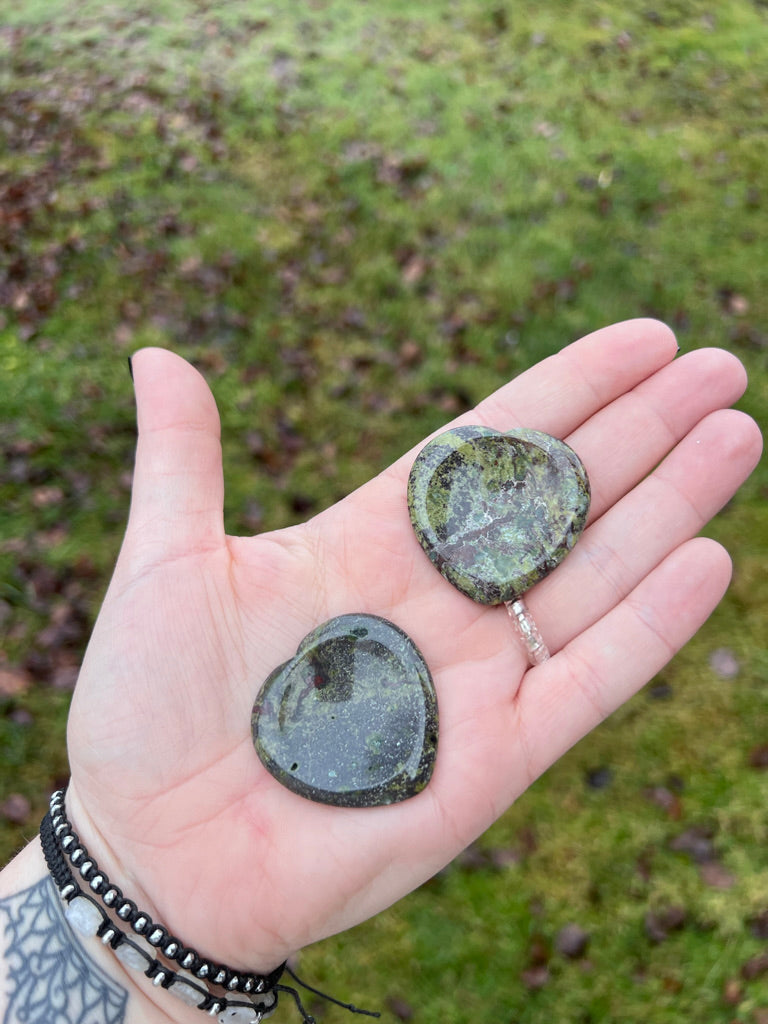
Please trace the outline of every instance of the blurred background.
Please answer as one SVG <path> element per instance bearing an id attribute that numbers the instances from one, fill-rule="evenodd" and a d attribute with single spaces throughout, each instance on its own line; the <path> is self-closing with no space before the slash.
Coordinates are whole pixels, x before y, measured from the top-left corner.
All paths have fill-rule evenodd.
<path id="1" fill-rule="evenodd" d="M 607 322 L 647 314 L 672 325 L 683 349 L 722 345 L 746 362 L 752 384 L 740 406 L 765 425 L 768 399 L 768 4 L 763 0 L 627 0 L 621 2 L 474 0 L 222 0 L 0 1 L 0 855 L 4 860 L 35 834 L 49 791 L 67 776 L 64 725 L 79 663 L 118 549 L 127 513 L 135 433 L 127 355 L 146 343 L 168 346 L 200 366 L 216 396 L 223 419 L 229 532 L 252 533 L 302 521 L 345 495 L 420 439 L 537 360 Z M 768 476 L 764 464 L 707 531 L 729 546 L 736 566 L 730 594 L 700 634 L 647 689 L 553 768 L 494 828 L 426 886 L 375 920 L 301 953 L 301 971 L 315 983 L 398 1022 L 468 1024 L 768 1022 Z M 348 1021 L 344 1010 L 312 1003 L 319 1020 Z M 287 1002 L 275 1019 L 295 1020 Z"/>

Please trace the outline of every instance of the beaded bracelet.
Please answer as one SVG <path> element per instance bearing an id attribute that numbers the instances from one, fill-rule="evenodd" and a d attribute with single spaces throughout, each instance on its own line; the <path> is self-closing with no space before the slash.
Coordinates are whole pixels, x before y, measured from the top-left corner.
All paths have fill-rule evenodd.
<path id="1" fill-rule="evenodd" d="M 252 972 L 242 972 L 207 960 L 169 933 L 163 925 L 153 922 L 149 914 L 139 910 L 133 901 L 125 897 L 119 888 L 111 883 L 105 872 L 98 867 L 86 848 L 80 841 L 66 815 L 63 789 L 51 795 L 50 812 L 57 843 L 95 895 L 137 934 L 146 938 L 147 942 L 200 980 L 205 980 L 229 990 L 247 993 L 258 993 L 272 989 L 283 973 L 285 964 L 281 965 L 265 977 Z"/>
<path id="2" fill-rule="evenodd" d="M 215 996 L 189 973 L 181 974 L 170 969 L 119 928 L 91 894 L 82 889 L 71 872 L 56 838 L 54 820 L 49 811 L 44 818 L 40 830 L 41 844 L 46 863 L 62 898 L 66 905 L 65 915 L 72 927 L 85 937 L 96 936 L 113 951 L 123 965 L 135 970 L 141 970 L 154 985 L 165 989 L 188 1005 L 196 1007 L 218 1018 L 221 1024 L 258 1024 L 276 1008 L 278 999 L 275 980 L 270 988 L 263 986 L 261 992 L 248 1001 L 221 996 Z"/>
<path id="3" fill-rule="evenodd" d="M 239 971 L 207 960 L 169 933 L 166 927 L 154 921 L 112 884 L 82 843 L 66 815 L 63 791 L 54 792 L 40 830 L 41 844 L 47 866 L 66 908 L 64 912 L 71 925 L 85 936 L 98 936 L 126 966 L 143 971 L 155 986 L 164 988 L 184 1002 L 216 1016 L 221 1024 L 258 1024 L 276 1009 L 280 991 L 292 997 L 305 1024 L 315 1024 L 314 1018 L 306 1012 L 296 988 L 278 983 L 285 970 L 302 988 L 355 1014 L 376 1017 L 381 1015 L 337 999 L 307 984 L 285 962 L 268 975 Z M 173 960 L 189 973 L 181 974 L 172 970 L 145 949 L 109 916 L 110 911 L 118 918 L 130 925 L 135 935 L 169 960 Z M 205 986 L 205 982 L 248 996 L 247 1000 L 214 995 Z M 71 868 L 88 884 L 89 892 L 81 887 Z"/>

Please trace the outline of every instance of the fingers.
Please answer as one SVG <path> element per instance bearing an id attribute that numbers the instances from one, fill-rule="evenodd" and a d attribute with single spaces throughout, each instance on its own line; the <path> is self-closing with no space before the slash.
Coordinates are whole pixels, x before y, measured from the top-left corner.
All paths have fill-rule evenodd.
<path id="1" fill-rule="evenodd" d="M 592 498 L 589 518 L 593 521 L 647 474 L 700 420 L 714 410 L 728 407 L 741 397 L 746 386 L 746 376 L 742 363 L 723 350 L 709 349 L 690 353 L 668 365 L 600 410 L 566 439 L 587 465 L 592 487 Z"/>
<path id="2" fill-rule="evenodd" d="M 667 329 L 653 321 L 633 321 L 601 331 L 571 346 L 522 375 L 464 418 L 503 429 L 512 419 L 565 437 L 586 463 L 592 486 L 592 523 L 647 476 L 672 448 L 707 415 L 734 402 L 743 392 L 747 378 L 739 361 L 722 350 L 699 350 L 671 362 L 675 341 Z M 372 524 L 378 538 L 403 560 L 411 535 L 405 500 L 405 481 L 412 462 L 412 453 L 357 493 L 349 506 L 359 520 Z M 393 604 L 404 596 L 403 580 L 421 592 L 435 583 L 435 572 L 418 551 L 398 577 L 399 588 L 385 589 L 386 576 L 367 573 L 369 594 Z M 722 458 L 730 463 L 718 479 L 722 486 L 702 508 L 711 516 L 729 497 L 752 468 L 748 456 L 743 464 L 720 450 L 713 437 L 712 466 Z M 343 531 L 350 563 L 357 564 L 371 557 L 358 532 Z M 549 579 L 533 590 L 529 602 L 535 615 L 550 602 Z M 571 634 L 572 624 L 567 615 L 558 623 L 550 643 L 556 650 Z M 693 528 L 686 517 L 683 532 L 660 529 L 677 544 L 701 528 L 705 518 Z M 554 577 L 560 578 L 572 560 L 577 560 L 587 538 L 583 538 Z M 648 570 L 672 548 L 657 543 L 656 560 L 645 566 Z M 575 607 L 588 607 L 581 596 L 568 598 Z M 625 538 L 624 549 L 636 546 L 631 536 Z M 329 528 L 336 514 L 333 510 L 327 516 Z M 553 602 L 560 611 L 564 602 Z M 328 530 L 337 539 L 338 530 Z"/>
<path id="3" fill-rule="evenodd" d="M 599 410 L 671 362 L 678 350 L 674 335 L 666 325 L 654 320 L 639 319 L 612 325 L 587 336 L 532 367 L 480 403 L 476 408 L 450 425 L 455 426 L 462 423 L 486 425 L 502 431 L 521 426 L 545 431 L 557 437 L 565 438 Z M 406 479 L 416 453 L 415 449 L 395 463 L 389 471 L 399 480 Z"/>
<path id="4" fill-rule="evenodd" d="M 634 694 L 667 663 L 707 619 L 724 594 L 730 579 L 730 560 L 723 547 L 706 538 L 695 538 L 675 550 L 617 605 L 567 645 L 557 656 L 540 668 L 538 681 L 529 676 L 518 694 L 516 713 L 520 735 L 525 737 L 524 750 L 517 754 L 526 760 L 525 771 L 534 779 L 578 740 Z"/>
<path id="5" fill-rule="evenodd" d="M 543 430 L 557 437 L 565 437 L 601 408 L 634 387 L 673 359 L 678 349 L 674 334 L 664 323 L 650 319 L 634 319 L 606 327 L 588 335 L 541 362 L 480 403 L 467 419 L 502 430 L 520 426 Z"/>
<path id="6" fill-rule="evenodd" d="M 169 560 L 220 545 L 223 539 L 223 489 L 219 418 L 214 399 L 204 379 L 189 363 L 170 352 L 159 349 L 143 349 L 132 358 L 132 367 L 137 404 L 138 439 L 128 536 L 135 550 L 140 549 L 144 558 L 152 562 Z"/>
<path id="7" fill-rule="evenodd" d="M 451 742 L 443 745 L 436 767 L 431 793 L 464 845 L 491 824 L 525 789 L 572 746 L 645 685 L 666 664 L 706 620 L 724 594 L 730 578 L 731 562 L 725 550 L 712 540 L 696 538 L 680 545 L 628 594 L 548 661 L 527 673 L 513 701 L 508 698 L 514 677 L 501 658 L 492 654 L 485 681 L 478 671 L 468 687 L 468 667 L 464 665 L 441 691 L 441 729 L 454 728 Z M 515 642 L 509 633 L 509 650 Z"/>
<path id="8" fill-rule="evenodd" d="M 613 325 L 585 337 L 523 373 L 453 423 L 484 424 L 503 431 L 518 425 L 545 431 L 559 437 L 566 437 L 594 414 L 672 362 L 678 348 L 672 331 L 659 321 L 639 319 Z M 340 528 L 340 516 L 370 525 L 380 543 L 401 555 L 404 535 L 411 537 L 404 497 L 408 477 L 417 449 L 413 449 L 356 492 L 349 500 L 317 517 L 314 522 L 326 551 L 332 552 L 341 535 L 347 550 L 344 564 L 363 564 L 371 561 L 364 531 Z M 416 563 L 413 570 L 425 581 L 430 580 L 425 561 Z M 381 600 L 393 605 L 404 588 L 399 587 L 390 595 L 382 591 Z M 374 577 L 371 586 L 385 580 Z"/>
<path id="9" fill-rule="evenodd" d="M 706 416 L 654 471 L 589 527 L 561 567 L 536 587 L 525 600 L 546 637 L 551 650 L 556 651 L 622 600 L 639 582 L 675 548 L 696 534 L 727 502 L 756 465 L 761 449 L 760 434 L 753 420 L 738 411 L 723 409 Z"/>

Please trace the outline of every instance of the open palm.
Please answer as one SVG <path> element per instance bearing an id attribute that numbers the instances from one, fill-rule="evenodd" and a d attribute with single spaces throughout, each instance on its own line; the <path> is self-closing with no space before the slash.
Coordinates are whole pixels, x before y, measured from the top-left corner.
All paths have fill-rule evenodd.
<path id="1" fill-rule="evenodd" d="M 458 422 L 540 429 L 567 440 L 586 464 L 594 492 L 588 528 L 563 565 L 530 592 L 526 600 L 554 656 L 543 665 L 529 670 L 503 609 L 475 605 L 444 581 L 425 557 L 410 527 L 404 491 L 415 452 L 306 525 L 252 538 L 225 536 L 219 422 L 213 398 L 197 371 L 164 350 L 143 350 L 134 358 L 139 437 L 131 514 L 125 542 L 82 668 L 69 721 L 70 813 L 85 842 L 118 884 L 182 939 L 216 960 L 266 971 L 301 946 L 367 918 L 424 881 L 487 827 L 552 762 L 647 681 L 701 625 L 721 598 L 730 577 L 729 557 L 715 542 L 694 537 L 752 470 L 759 453 L 760 437 L 751 419 L 727 408 L 744 390 L 744 372 L 734 357 L 713 349 L 673 359 L 677 348 L 670 331 L 654 321 L 630 321 L 593 334 L 519 376 Z M 273 668 L 293 655 L 304 634 L 331 616 L 363 611 L 388 618 L 411 635 L 433 672 L 440 709 L 440 745 L 433 779 L 423 793 L 398 805 L 361 809 L 335 808 L 310 802 L 281 787 L 258 762 L 250 736 L 250 710 L 262 682 Z"/>

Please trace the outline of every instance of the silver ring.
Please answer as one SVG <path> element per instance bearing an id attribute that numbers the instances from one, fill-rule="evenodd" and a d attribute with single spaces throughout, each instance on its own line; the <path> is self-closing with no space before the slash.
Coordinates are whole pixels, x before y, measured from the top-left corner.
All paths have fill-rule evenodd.
<path id="1" fill-rule="evenodd" d="M 513 601 L 505 601 L 505 606 L 510 617 L 515 633 L 525 648 L 529 661 L 532 666 L 540 665 L 550 658 L 550 653 L 533 618 L 521 597 Z"/>

